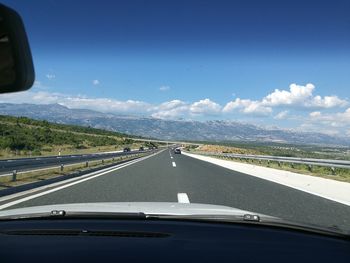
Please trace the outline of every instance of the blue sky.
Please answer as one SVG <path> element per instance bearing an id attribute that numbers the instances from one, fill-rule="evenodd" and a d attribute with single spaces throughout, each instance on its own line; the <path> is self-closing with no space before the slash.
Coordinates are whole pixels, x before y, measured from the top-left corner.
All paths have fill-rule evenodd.
<path id="1" fill-rule="evenodd" d="M 31 45 L 36 73 L 36 83 L 33 89 L 22 94 L 0 95 L 0 101 L 43 103 L 60 103 L 72 108 L 87 108 L 120 114 L 137 114 L 161 118 L 206 120 L 210 119 L 239 120 L 268 126 L 273 125 L 304 130 L 319 130 L 329 133 L 350 134 L 350 110 L 348 102 L 350 77 L 350 1 L 344 1 L 194 1 L 35 1 L 7 1 L 2 2 L 16 10 L 23 16 Z"/>

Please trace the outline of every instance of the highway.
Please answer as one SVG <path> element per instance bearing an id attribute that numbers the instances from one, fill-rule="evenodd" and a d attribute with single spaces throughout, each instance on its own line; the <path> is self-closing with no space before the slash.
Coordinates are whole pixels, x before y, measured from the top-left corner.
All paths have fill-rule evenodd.
<path id="1" fill-rule="evenodd" d="M 128 152 L 115 152 L 105 153 L 83 154 L 68 155 L 56 156 L 52 156 L 29 158 L 24 158 L 12 159 L 0 160 L 0 175 L 12 172 L 14 170 L 20 171 L 24 171 L 54 166 L 58 166 L 62 164 L 64 165 L 82 162 L 88 161 L 99 160 L 138 153 L 144 152 L 146 151 L 142 151 L 135 150 Z"/>
<path id="2" fill-rule="evenodd" d="M 336 225 L 340 228 L 350 229 L 350 207 L 327 199 L 259 178 L 237 172 L 206 162 L 180 154 L 174 154 L 171 150 L 165 149 L 151 156 L 142 159 L 124 167 L 71 184 L 63 185 L 59 190 L 37 195 L 35 198 L 30 197 L 25 199 L 21 197 L 0 202 L 0 208 L 4 209 L 64 203 L 107 202 L 185 202 L 223 205 L 273 216 L 294 221 L 330 226 Z M 10 202 L 15 202 L 10 206 L 5 206 Z"/>

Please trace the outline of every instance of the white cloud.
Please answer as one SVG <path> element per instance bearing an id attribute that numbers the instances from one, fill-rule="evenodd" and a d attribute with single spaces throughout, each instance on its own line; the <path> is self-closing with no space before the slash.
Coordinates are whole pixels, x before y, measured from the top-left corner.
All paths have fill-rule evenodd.
<path id="1" fill-rule="evenodd" d="M 143 113 L 148 110 L 153 106 L 150 104 L 145 102 L 132 100 L 122 101 L 112 99 L 104 98 L 89 98 L 80 95 L 76 96 L 67 95 L 59 93 L 51 93 L 44 91 L 35 92 L 33 91 L 25 91 L 25 92 L 2 94 L 0 96 L 0 102 L 5 103 L 23 103 L 46 104 L 52 104 L 57 103 L 66 106 L 70 108 L 78 108 L 89 109 L 104 112 L 124 113 L 128 114 L 139 113 Z"/>
<path id="2" fill-rule="evenodd" d="M 188 105 L 186 103 L 180 100 L 173 100 L 171 101 L 166 102 L 159 104 L 161 105 L 155 106 L 154 106 L 153 110 L 161 110 L 161 111 L 165 110 L 169 110 L 180 107 Z"/>
<path id="3" fill-rule="evenodd" d="M 286 119 L 287 115 L 288 115 L 289 111 L 285 110 L 286 111 L 282 111 L 277 114 L 274 118 L 274 119 L 281 120 Z"/>
<path id="4" fill-rule="evenodd" d="M 172 100 L 172 101 L 161 103 L 160 105 L 152 107 L 153 108 L 149 110 L 153 112 L 151 115 L 152 117 L 164 119 L 169 118 L 178 118 L 187 115 L 189 106 L 188 105 L 188 104 L 180 100 Z"/>
<path id="5" fill-rule="evenodd" d="M 318 111 L 316 112 L 312 112 L 309 114 L 311 123 L 312 122 L 314 122 L 334 127 L 341 127 L 350 126 L 350 107 L 343 112 L 333 113 L 326 113 L 324 114 Z"/>
<path id="6" fill-rule="evenodd" d="M 82 108 L 96 110 L 104 112 L 119 113 L 143 113 L 146 111 L 148 111 L 151 106 L 150 104 L 140 101 L 131 100 L 123 101 L 114 100 L 106 98 L 97 98 L 95 99 L 79 97 L 72 97 L 64 99 L 66 101 L 59 103 L 70 108 Z"/>
<path id="7" fill-rule="evenodd" d="M 312 84 L 306 84 L 305 86 L 295 85 L 297 84 L 292 84 L 290 85 L 290 89 L 289 91 L 276 89 L 275 91 L 263 98 L 261 103 L 264 105 L 269 106 L 291 105 L 301 104 L 306 101 L 306 100 L 312 96 L 312 93 L 315 88 L 316 87 Z"/>
<path id="8" fill-rule="evenodd" d="M 314 132 L 321 133 L 329 135 L 342 135 L 341 130 L 340 130 L 336 128 L 327 126 L 327 128 L 317 123 L 313 123 L 309 121 L 305 123 L 303 123 L 298 127 L 294 130 L 297 130 L 303 132 Z"/>
<path id="9" fill-rule="evenodd" d="M 350 130 L 350 107 L 344 111 L 335 113 L 335 107 L 343 107 L 347 104 L 346 100 L 341 99 L 336 96 L 325 96 L 313 95 L 315 88 L 311 83 L 304 86 L 293 84 L 290 87 L 289 91 L 283 90 L 276 90 L 259 100 L 246 99 L 236 98 L 223 106 L 207 98 L 192 102 L 187 102 L 177 99 L 157 104 L 148 103 L 143 101 L 133 100 L 127 100 L 123 101 L 115 99 L 103 98 L 91 98 L 81 95 L 69 95 L 58 93 L 51 93 L 41 89 L 46 87 L 39 81 L 36 81 L 34 85 L 38 90 L 34 89 L 29 91 L 11 94 L 0 94 L 0 102 L 9 103 L 23 103 L 46 104 L 57 103 L 72 108 L 82 108 L 105 112 L 113 113 L 146 115 L 164 119 L 176 119 L 180 118 L 191 119 L 206 119 L 223 117 L 226 119 L 233 117 L 236 119 L 243 115 L 262 116 L 273 118 L 284 123 L 286 119 L 293 120 L 296 126 L 302 123 L 306 125 L 304 128 L 313 129 L 323 132 L 330 132 L 339 131 L 345 133 Z M 301 108 L 308 111 L 296 111 Z M 275 109 L 277 114 L 272 114 Z"/>
<path id="10" fill-rule="evenodd" d="M 330 113 L 323 113 L 319 111 L 310 112 L 308 116 L 304 118 L 304 122 L 301 126 L 304 130 L 321 132 L 327 134 L 332 135 L 337 134 L 343 136 L 348 136 L 347 133 L 350 129 L 350 108 L 349 108 L 342 112 Z"/>
<path id="11" fill-rule="evenodd" d="M 321 116 L 321 112 L 319 111 L 314 111 L 316 112 L 312 112 L 308 115 L 311 117 L 316 118 Z"/>
<path id="12" fill-rule="evenodd" d="M 155 118 L 166 119 L 174 119 L 181 118 L 187 116 L 188 116 L 188 107 L 187 105 L 184 105 L 180 106 L 165 110 L 159 110 L 152 113 L 151 116 Z"/>
<path id="13" fill-rule="evenodd" d="M 318 108 L 326 108 L 343 107 L 347 105 L 349 103 L 345 100 L 340 99 L 336 96 L 326 96 L 323 98 L 320 96 L 315 96 L 311 101 L 306 104 L 306 106 Z"/>
<path id="14" fill-rule="evenodd" d="M 206 99 L 195 102 L 191 105 L 189 109 L 192 114 L 218 114 L 221 110 L 221 106 L 207 98 Z"/>
<path id="15" fill-rule="evenodd" d="M 169 86 L 164 85 L 160 87 L 159 90 L 162 91 L 166 91 L 170 90 L 170 86 Z"/>
<path id="16" fill-rule="evenodd" d="M 261 105 L 261 103 L 254 101 L 252 101 L 249 105 L 242 110 L 242 112 L 248 114 L 263 115 L 267 115 L 271 113 L 272 113 L 272 108 Z"/>
<path id="17" fill-rule="evenodd" d="M 92 84 L 96 86 L 100 84 L 100 81 L 96 79 L 92 81 Z"/>
<path id="18" fill-rule="evenodd" d="M 45 75 L 47 79 L 51 80 L 56 78 L 55 74 L 53 74 L 49 73 Z"/>
<path id="19" fill-rule="evenodd" d="M 312 96 L 316 86 L 310 83 L 304 86 L 295 84 L 291 84 L 289 90 L 281 90 L 277 89 L 260 100 L 256 100 L 236 98 L 236 99 L 227 103 L 223 109 L 224 113 L 232 112 L 236 110 L 241 113 L 256 115 L 268 115 L 273 112 L 273 108 L 277 107 L 299 109 L 326 109 L 338 107 L 343 107 L 349 104 L 347 101 L 339 98 L 335 95 L 322 97 L 318 95 Z M 273 118 L 277 119 L 284 119 L 287 113 L 283 110 Z"/>
<path id="20" fill-rule="evenodd" d="M 192 104 L 184 102 L 180 100 L 173 100 L 156 105 L 141 101 L 133 100 L 120 101 L 118 100 L 106 98 L 90 98 L 80 95 L 74 96 L 57 93 L 52 93 L 44 91 L 25 91 L 25 92 L 2 94 L 0 96 L 0 103 L 23 103 L 46 104 L 52 104 L 57 103 L 70 108 L 77 108 L 96 110 L 96 111 L 112 113 L 135 114 L 146 114 L 158 118 L 170 118 L 174 119 L 178 118 L 189 117 L 194 113 L 203 115 L 215 112 L 220 112 L 220 106 L 214 102 L 207 99 L 201 100 Z"/>
<path id="21" fill-rule="evenodd" d="M 209 99 L 204 99 L 198 101 L 191 104 L 180 100 L 174 100 L 167 102 L 165 102 L 157 106 L 153 107 L 152 111 L 154 111 L 151 116 L 158 118 L 185 118 L 191 116 L 205 115 L 209 115 L 220 114 L 221 110 L 221 106 L 214 102 Z"/>
<path id="22" fill-rule="evenodd" d="M 246 105 L 247 105 L 252 101 L 250 100 L 242 100 L 239 98 L 238 98 L 233 101 L 228 102 L 223 109 L 223 112 L 230 112 L 234 110 L 245 106 Z"/>
<path id="23" fill-rule="evenodd" d="M 35 80 L 33 86 L 34 88 L 41 89 L 48 89 L 49 87 L 43 84 L 41 81 Z"/>
<path id="24" fill-rule="evenodd" d="M 262 99 L 261 104 L 265 106 L 290 106 L 312 108 L 323 108 L 344 107 L 349 103 L 345 100 L 343 100 L 334 95 L 330 96 L 326 96 L 323 98 L 318 95 L 313 97 L 313 92 L 315 89 L 315 85 L 309 83 L 304 86 L 295 84 L 290 84 L 289 91 L 276 89 L 276 90 Z"/>
<path id="25" fill-rule="evenodd" d="M 270 107 L 263 106 L 259 101 L 253 101 L 249 99 L 244 99 L 236 98 L 235 100 L 227 103 L 223 109 L 223 113 L 228 113 L 233 111 L 237 109 L 238 110 L 242 113 L 248 114 L 259 115 L 266 115 L 272 112 L 272 108 Z"/>

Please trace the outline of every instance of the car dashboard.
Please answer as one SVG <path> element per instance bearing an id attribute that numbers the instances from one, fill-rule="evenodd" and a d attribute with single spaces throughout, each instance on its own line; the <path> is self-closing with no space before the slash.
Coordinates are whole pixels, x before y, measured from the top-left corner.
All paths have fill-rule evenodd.
<path id="1" fill-rule="evenodd" d="M 349 239 L 281 228 L 246 224 L 189 221 L 177 220 L 140 220 L 90 219 L 52 219 L 48 220 L 28 219 L 26 220 L 0 221 L 0 254 L 1 262 L 123 262 L 129 261 L 178 262 L 319 262 L 350 262 L 350 243 Z"/>

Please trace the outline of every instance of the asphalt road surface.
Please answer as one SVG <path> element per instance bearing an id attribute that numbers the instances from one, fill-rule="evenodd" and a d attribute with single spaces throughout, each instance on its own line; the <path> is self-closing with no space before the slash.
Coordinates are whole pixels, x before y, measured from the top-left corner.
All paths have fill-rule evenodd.
<path id="1" fill-rule="evenodd" d="M 146 159 L 117 170 L 36 198 L 23 202 L 7 208 L 14 208 L 32 206 L 64 203 L 97 202 L 185 202 L 223 205 L 291 220 L 328 226 L 336 225 L 341 228 L 350 229 L 350 207 L 333 201 L 272 182 L 237 172 L 212 164 L 183 155 L 175 154 L 167 149 Z"/>

